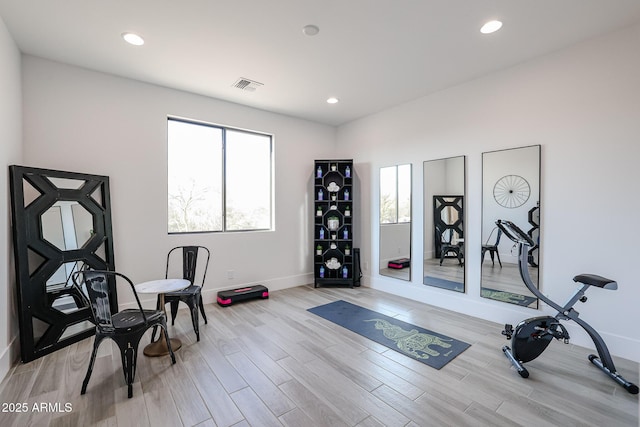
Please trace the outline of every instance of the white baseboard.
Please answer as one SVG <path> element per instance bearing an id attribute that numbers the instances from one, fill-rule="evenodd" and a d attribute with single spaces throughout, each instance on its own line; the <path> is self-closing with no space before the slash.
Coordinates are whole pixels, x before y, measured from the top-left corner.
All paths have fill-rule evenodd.
<path id="1" fill-rule="evenodd" d="M 0 381 L 4 380 L 4 379 L 19 359 L 19 343 L 18 336 L 14 336 L 7 347 L 0 354 Z"/>
<path id="2" fill-rule="evenodd" d="M 314 277 L 312 273 L 307 274 L 270 279 L 257 282 L 235 284 L 231 286 L 222 287 L 211 289 L 204 288 L 202 292 L 204 304 L 217 302 L 217 293 L 221 291 L 240 288 L 255 285 L 262 285 L 267 287 L 270 292 L 289 288 L 311 283 L 314 283 Z"/>
<path id="3" fill-rule="evenodd" d="M 221 291 L 240 288 L 255 285 L 263 285 L 267 287 L 270 292 L 298 286 L 314 282 L 314 277 L 312 273 L 269 279 L 256 282 L 242 283 L 237 283 L 228 286 L 212 288 L 206 285 L 202 291 L 203 302 L 206 304 L 217 302 L 217 293 Z M 142 300 L 143 294 L 138 294 L 143 308 L 155 307 L 156 301 L 156 294 L 145 294 Z M 136 306 L 135 301 L 120 304 L 120 309 L 135 308 Z"/>

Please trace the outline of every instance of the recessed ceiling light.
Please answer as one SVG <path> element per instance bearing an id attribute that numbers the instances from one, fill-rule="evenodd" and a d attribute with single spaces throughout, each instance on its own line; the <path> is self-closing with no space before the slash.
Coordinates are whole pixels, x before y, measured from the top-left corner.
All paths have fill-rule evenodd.
<path id="1" fill-rule="evenodd" d="M 126 32 L 122 34 L 122 38 L 128 43 L 136 46 L 140 46 L 144 44 L 144 39 L 140 36 L 134 33 L 132 33 Z"/>
<path id="2" fill-rule="evenodd" d="M 305 25 L 302 30 L 304 35 L 310 36 L 314 36 L 318 34 L 319 32 L 319 27 L 315 25 Z"/>
<path id="3" fill-rule="evenodd" d="M 484 24 L 480 29 L 481 33 L 486 34 L 490 34 L 499 30 L 502 26 L 503 25 L 501 21 L 496 20 L 492 20 Z"/>
<path id="4" fill-rule="evenodd" d="M 338 99 L 334 97 L 331 97 L 327 99 L 326 102 L 330 104 L 335 104 L 339 102 L 339 100 Z"/>

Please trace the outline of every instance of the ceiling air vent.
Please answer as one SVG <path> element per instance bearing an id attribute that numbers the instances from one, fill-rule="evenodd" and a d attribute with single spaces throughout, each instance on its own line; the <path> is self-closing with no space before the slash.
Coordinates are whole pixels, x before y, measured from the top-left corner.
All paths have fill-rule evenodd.
<path id="1" fill-rule="evenodd" d="M 232 86 L 239 89 L 252 92 L 254 91 L 261 86 L 264 84 L 244 78 L 239 78 Z"/>

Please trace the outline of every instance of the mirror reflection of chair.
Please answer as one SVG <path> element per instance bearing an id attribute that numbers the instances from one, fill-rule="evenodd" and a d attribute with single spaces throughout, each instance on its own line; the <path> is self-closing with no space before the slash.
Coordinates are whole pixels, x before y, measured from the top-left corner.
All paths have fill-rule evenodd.
<path id="1" fill-rule="evenodd" d="M 440 247 L 440 265 L 442 265 L 444 259 L 447 255 L 452 253 L 458 260 L 460 266 L 464 266 L 462 260 L 464 251 L 462 242 L 453 243 L 453 230 L 449 229 L 442 230 L 442 229 L 438 224 L 435 227 L 436 232 L 439 237 Z"/>
<path id="2" fill-rule="evenodd" d="M 210 252 L 206 247 L 200 246 L 179 246 L 170 250 L 167 256 L 167 260 L 165 278 L 169 278 L 170 263 L 175 262 L 179 253 L 182 253 L 182 278 L 190 281 L 192 285 L 182 290 L 164 294 L 165 304 L 170 303 L 172 325 L 174 325 L 179 303 L 182 302 L 188 305 L 190 312 L 194 330 L 198 341 L 200 341 L 199 328 L 199 310 L 202 315 L 205 324 L 208 323 L 203 305 L 201 291 L 205 281 L 208 266 L 210 258 Z M 201 280 L 196 280 L 196 272 L 202 269 L 202 276 Z M 198 269 L 198 257 L 203 261 L 202 265 Z M 152 341 L 155 339 L 156 327 L 152 334 Z M 161 301 L 158 297 L 158 305 Z"/>
<path id="3" fill-rule="evenodd" d="M 128 398 L 132 397 L 132 385 L 135 377 L 139 342 L 146 331 L 153 326 L 158 326 L 162 327 L 168 347 L 172 363 L 176 364 L 176 360 L 169 340 L 166 323 L 166 314 L 161 310 L 143 310 L 133 284 L 130 279 L 122 274 L 111 271 L 87 270 L 74 273 L 72 277 L 74 287 L 83 295 L 82 287 L 84 283 L 96 328 L 93 350 L 87 372 L 82 385 L 81 394 L 85 394 L 95 361 L 98 348 L 103 339 L 110 338 L 120 347 L 124 375 L 128 388 Z M 136 301 L 138 308 L 125 310 L 112 314 L 110 309 L 109 292 L 109 282 L 119 277 L 124 279 L 130 286 Z"/>
<path id="4" fill-rule="evenodd" d="M 498 247 L 502 234 L 502 230 L 497 229 L 497 235 L 495 243 L 491 245 L 489 244 L 483 244 L 481 252 L 481 264 L 484 262 L 485 254 L 489 250 L 491 260 L 493 265 L 495 265 L 494 258 L 494 254 L 497 258 L 500 266 L 502 269 L 502 266 L 499 254 Z M 490 234 L 489 238 L 492 236 Z"/>

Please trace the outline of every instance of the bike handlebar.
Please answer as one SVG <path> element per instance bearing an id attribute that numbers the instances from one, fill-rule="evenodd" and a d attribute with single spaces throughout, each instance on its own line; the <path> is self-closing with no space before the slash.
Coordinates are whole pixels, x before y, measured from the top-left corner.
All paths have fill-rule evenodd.
<path id="1" fill-rule="evenodd" d="M 503 220 L 497 220 L 496 224 L 510 240 L 520 244 L 525 244 L 532 247 L 536 245 L 532 238 L 511 221 Z"/>

